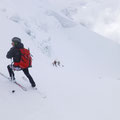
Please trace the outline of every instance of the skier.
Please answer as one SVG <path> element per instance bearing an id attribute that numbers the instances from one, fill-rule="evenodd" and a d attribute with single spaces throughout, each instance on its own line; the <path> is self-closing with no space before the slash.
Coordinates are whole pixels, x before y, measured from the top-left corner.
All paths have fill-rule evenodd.
<path id="1" fill-rule="evenodd" d="M 9 65 L 7 66 L 8 70 L 11 80 L 15 81 L 13 80 L 15 80 L 15 76 L 14 71 L 15 69 L 17 71 L 22 70 L 29 80 L 29 82 L 30 82 L 32 87 L 35 87 L 36 85 L 31 75 L 30 75 L 28 67 L 23 69 L 18 66 L 14 65 L 16 64 L 14 63 L 19 63 L 21 58 L 21 54 L 20 49 L 23 49 L 24 47 L 23 43 L 21 43 L 21 39 L 17 37 L 13 37 L 15 38 L 12 38 L 12 47 L 8 52 L 6 56 L 8 59 L 12 59 L 13 57 L 13 62 L 14 64 Z"/>

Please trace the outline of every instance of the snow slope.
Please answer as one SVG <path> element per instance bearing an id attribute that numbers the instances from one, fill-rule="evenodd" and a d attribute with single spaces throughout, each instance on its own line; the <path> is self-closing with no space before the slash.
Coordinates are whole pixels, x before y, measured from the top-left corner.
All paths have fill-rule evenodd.
<path id="1" fill-rule="evenodd" d="M 119 95 L 120 87 L 120 77 L 119 73 L 120 59 L 119 55 L 120 53 L 120 46 L 114 42 L 88 30 L 87 29 L 62 15 L 59 11 L 57 11 L 56 7 L 52 6 L 52 1 L 32 0 L 21 1 L 15 0 L 11 2 L 8 0 L 0 0 L 0 34 L 1 32 L 0 39 L 1 39 L 0 50 L 1 72 L 8 76 L 6 66 L 12 62 L 6 59 L 6 52 L 10 49 L 11 45 L 11 37 L 17 36 L 21 38 L 26 48 L 30 48 L 31 52 L 33 55 L 33 66 L 30 71 L 37 85 L 41 92 L 48 97 L 44 100 L 41 95 L 37 92 L 30 89 L 30 85 L 28 80 L 22 78 L 25 76 L 22 72 L 15 72 L 17 81 L 29 89 L 27 92 L 22 91 L 19 87 L 11 83 L 6 79 L 0 76 L 0 107 L 1 105 L 0 114 L 0 119 L 7 120 L 66 120 L 120 120 L 119 114 L 120 110 L 119 108 L 120 104 L 119 103 L 120 99 Z M 60 60 L 62 66 L 58 67 L 53 67 L 52 63 L 54 59 Z M 13 94 L 11 91 L 13 90 L 17 91 Z"/>

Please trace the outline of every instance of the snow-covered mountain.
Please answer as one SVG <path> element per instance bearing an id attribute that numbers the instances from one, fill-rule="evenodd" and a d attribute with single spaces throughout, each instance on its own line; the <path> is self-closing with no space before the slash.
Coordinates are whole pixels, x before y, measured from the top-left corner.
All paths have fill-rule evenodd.
<path id="1" fill-rule="evenodd" d="M 120 18 L 120 1 L 118 0 L 73 0 L 75 1 L 71 0 L 57 1 L 57 3 L 56 4 L 55 0 L 49 0 L 52 5 L 56 9 L 62 13 L 64 15 L 70 19 L 71 19 L 79 24 L 80 24 L 88 28 L 93 31 L 97 32 L 97 33 L 102 35 L 119 43 L 120 43 L 120 22 L 119 24 Z"/>
<path id="2" fill-rule="evenodd" d="M 13 0 L 0 0 L 0 37 L 1 41 L 0 48 L 1 72 L 8 76 L 8 74 L 6 66 L 12 62 L 6 58 L 6 52 L 10 49 L 11 45 L 11 39 L 15 36 L 20 37 L 26 48 L 30 48 L 30 50 L 33 56 L 33 66 L 30 72 L 34 79 L 38 87 L 43 94 L 48 97 L 44 100 L 41 95 L 35 91 L 30 89 L 30 84 L 26 78 L 23 79 L 24 75 L 22 72 L 15 72 L 17 81 L 28 89 L 26 92 L 22 91 L 19 87 L 5 79 L 4 77 L 0 76 L 1 81 L 0 82 L 0 107 L 1 105 L 0 114 L 0 119 L 5 120 L 74 120 L 118 120 L 120 119 L 119 115 L 120 109 L 119 110 L 120 102 L 119 104 L 120 99 L 119 95 L 120 89 L 120 74 L 119 76 L 120 68 L 119 70 L 120 62 L 120 46 L 116 43 L 97 34 L 89 30 L 85 27 L 72 19 L 63 14 L 60 10 L 61 10 L 67 6 L 63 6 L 63 1 L 56 3 L 55 0 Z M 56 67 L 51 64 L 55 60 L 60 61 L 60 66 Z M 12 93 L 12 89 L 16 91 L 15 93 Z"/>

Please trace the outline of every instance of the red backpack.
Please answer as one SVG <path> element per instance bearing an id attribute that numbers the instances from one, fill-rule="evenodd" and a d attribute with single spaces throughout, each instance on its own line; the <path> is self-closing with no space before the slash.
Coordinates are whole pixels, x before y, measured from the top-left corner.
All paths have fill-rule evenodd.
<path id="1" fill-rule="evenodd" d="M 14 66 L 18 66 L 23 69 L 27 68 L 32 66 L 32 57 L 31 57 L 29 49 L 22 48 L 24 49 L 20 49 L 21 54 L 21 58 L 19 63 L 14 63 Z"/>

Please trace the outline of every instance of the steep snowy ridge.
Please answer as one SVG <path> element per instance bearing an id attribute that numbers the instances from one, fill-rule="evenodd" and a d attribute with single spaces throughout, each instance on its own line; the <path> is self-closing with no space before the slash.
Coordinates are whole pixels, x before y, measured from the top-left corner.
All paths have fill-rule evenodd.
<path id="1" fill-rule="evenodd" d="M 23 79 L 24 75 L 22 72 L 15 72 L 17 81 L 29 90 L 26 92 L 22 91 L 19 87 L 0 76 L 0 107 L 1 105 L 0 114 L 0 119 L 3 120 L 119 120 L 120 105 L 119 101 L 120 101 L 119 93 L 120 89 L 120 77 L 119 73 L 120 59 L 120 46 L 116 43 L 99 35 L 95 33 L 90 31 L 72 20 L 66 17 L 58 11 L 54 5 L 52 7 L 52 2 L 56 2 L 53 0 L 48 0 L 44 1 L 40 0 L 34 0 L 36 1 L 30 0 L 28 5 L 28 0 L 24 1 L 13 0 L 9 5 L 9 0 L 0 0 L 0 38 L 1 42 L 0 47 L 0 58 L 1 66 L 0 72 L 1 72 L 8 76 L 8 72 L 6 66 L 12 62 L 6 59 L 6 52 L 10 49 L 11 45 L 11 37 L 17 36 L 21 38 L 26 48 L 30 48 L 30 50 L 33 56 L 33 67 L 29 70 L 34 79 L 37 85 L 41 92 L 48 97 L 44 100 L 39 93 L 31 89 L 29 83 L 27 79 Z M 59 60 L 62 65 L 59 67 L 53 67 L 52 63 L 55 59 Z M 15 93 L 12 93 L 12 89 L 16 91 Z"/>

